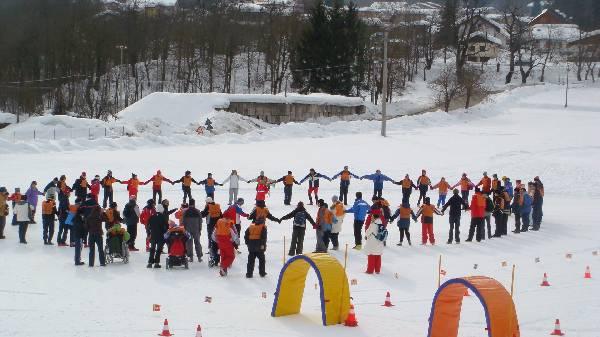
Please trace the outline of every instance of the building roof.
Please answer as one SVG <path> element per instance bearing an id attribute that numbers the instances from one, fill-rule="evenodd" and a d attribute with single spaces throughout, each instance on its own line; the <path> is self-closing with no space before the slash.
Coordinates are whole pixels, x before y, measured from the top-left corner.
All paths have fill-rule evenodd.
<path id="1" fill-rule="evenodd" d="M 574 24 L 536 24 L 531 27 L 531 31 L 533 39 L 538 40 L 546 40 L 563 41 L 570 42 L 576 40 L 580 38 L 580 30 L 578 26 Z"/>
<path id="2" fill-rule="evenodd" d="M 485 32 L 480 31 L 476 31 L 476 32 L 471 33 L 469 37 L 469 41 L 478 42 L 487 42 L 495 44 L 499 46 L 502 46 L 502 41 L 496 37 L 493 36 Z"/>

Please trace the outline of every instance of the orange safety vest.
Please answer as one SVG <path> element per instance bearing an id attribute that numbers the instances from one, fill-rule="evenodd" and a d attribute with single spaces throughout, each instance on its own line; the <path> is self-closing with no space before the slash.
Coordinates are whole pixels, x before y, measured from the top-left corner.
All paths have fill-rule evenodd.
<path id="1" fill-rule="evenodd" d="M 432 205 L 423 205 L 421 214 L 426 217 L 433 217 L 434 211 L 434 206 Z"/>
<path id="2" fill-rule="evenodd" d="M 221 214 L 221 209 L 219 204 L 215 203 L 210 203 L 212 204 L 208 204 L 208 213 L 210 218 L 215 218 L 220 216 Z"/>
<path id="3" fill-rule="evenodd" d="M 218 235 L 226 236 L 230 236 L 230 231 L 233 227 L 233 223 L 230 219 L 222 218 L 217 221 L 217 222 L 215 226 L 215 235 L 220 236 Z"/>
<path id="4" fill-rule="evenodd" d="M 322 222 L 326 224 L 332 224 L 333 222 L 333 213 L 330 211 L 326 209 L 325 209 L 323 214 L 323 218 Z"/>
<path id="5" fill-rule="evenodd" d="M 105 177 L 102 182 L 103 185 L 107 187 L 111 187 L 116 181 L 117 180 L 113 177 Z"/>
<path id="6" fill-rule="evenodd" d="M 410 207 L 400 207 L 399 210 L 400 218 L 403 219 L 409 219 L 412 211 Z"/>
<path id="7" fill-rule="evenodd" d="M 260 175 L 257 179 L 257 183 L 260 184 L 262 184 L 266 186 L 268 183 L 268 178 L 265 176 L 260 177 Z"/>
<path id="8" fill-rule="evenodd" d="M 184 176 L 182 179 L 182 181 L 183 185 L 188 187 L 191 186 L 192 182 L 192 177 L 190 176 Z"/>
<path id="9" fill-rule="evenodd" d="M 153 185 L 154 187 L 158 187 L 161 186 L 163 179 L 162 175 L 155 175 L 153 178 Z"/>
<path id="10" fill-rule="evenodd" d="M 470 182 L 468 178 L 461 178 L 460 181 L 461 190 L 464 191 L 469 190 L 470 184 Z"/>
<path id="11" fill-rule="evenodd" d="M 404 178 L 402 181 L 402 187 L 406 189 L 407 188 L 411 188 L 412 186 L 412 181 L 408 178 Z"/>
<path id="12" fill-rule="evenodd" d="M 138 190 L 139 184 L 140 183 L 138 179 L 136 178 L 134 179 L 130 179 L 128 183 L 128 190 Z"/>
<path id="13" fill-rule="evenodd" d="M 263 224 L 254 224 L 248 227 L 249 235 L 249 240 L 259 240 L 261 239 L 261 235 L 265 227 L 265 225 Z"/>
<path id="14" fill-rule="evenodd" d="M 346 181 L 350 180 L 350 178 L 351 176 L 349 171 L 345 170 L 344 170 L 341 175 L 341 180 Z"/>
<path id="15" fill-rule="evenodd" d="M 425 175 L 421 175 L 423 176 L 420 176 L 419 180 L 419 184 L 422 185 L 429 185 L 430 183 L 430 179 Z"/>
<path id="16" fill-rule="evenodd" d="M 494 190 L 498 189 L 500 182 L 498 179 L 493 179 L 492 182 L 492 189 Z"/>
<path id="17" fill-rule="evenodd" d="M 72 213 L 76 213 L 79 207 L 78 205 L 74 204 L 69 206 L 69 211 Z"/>
<path id="18" fill-rule="evenodd" d="M 47 200 L 42 202 L 42 214 L 45 215 L 50 215 L 54 213 L 53 211 L 55 206 L 55 202 L 51 200 Z"/>
<path id="19" fill-rule="evenodd" d="M 480 183 L 478 184 L 482 185 L 482 190 L 486 192 L 490 190 L 491 183 L 491 179 L 488 177 L 483 177 L 480 181 Z"/>
<path id="20" fill-rule="evenodd" d="M 255 214 L 255 218 L 258 219 L 266 219 L 266 218 L 269 213 L 269 211 L 267 207 L 256 207 Z"/>
<path id="21" fill-rule="evenodd" d="M 294 177 L 291 175 L 286 175 L 284 179 L 284 184 L 287 185 L 292 185 L 294 182 Z"/>
<path id="22" fill-rule="evenodd" d="M 440 181 L 438 184 L 439 193 L 442 194 L 447 194 L 448 190 L 450 187 L 450 186 L 447 181 Z"/>
<path id="23" fill-rule="evenodd" d="M 335 216 L 338 217 L 342 216 L 346 213 L 345 212 L 344 206 L 341 201 L 340 203 L 339 201 L 334 204 L 334 206 Z"/>

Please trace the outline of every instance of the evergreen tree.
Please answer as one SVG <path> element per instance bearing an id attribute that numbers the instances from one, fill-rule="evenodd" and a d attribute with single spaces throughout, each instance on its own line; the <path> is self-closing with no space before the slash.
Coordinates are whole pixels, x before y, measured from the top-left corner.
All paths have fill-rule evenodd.
<path id="1" fill-rule="evenodd" d="M 308 27 L 302 34 L 292 61 L 292 66 L 294 85 L 303 93 L 320 92 L 343 95 L 351 95 L 357 84 L 355 71 L 362 71 L 366 68 L 364 59 L 365 55 L 364 50 L 364 27 L 357 15 L 356 6 L 352 5 L 345 9 L 341 0 L 334 0 L 332 8 L 327 8 L 321 0 L 312 9 Z"/>

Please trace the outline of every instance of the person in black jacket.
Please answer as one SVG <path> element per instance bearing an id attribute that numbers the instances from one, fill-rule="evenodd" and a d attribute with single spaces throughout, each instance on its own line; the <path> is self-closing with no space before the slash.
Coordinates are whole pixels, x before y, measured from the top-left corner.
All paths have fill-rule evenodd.
<path id="1" fill-rule="evenodd" d="M 86 197 L 88 189 L 92 187 L 87 183 L 86 172 L 82 172 L 81 176 L 77 179 L 75 181 L 72 187 L 72 189 L 74 192 L 76 197 L 82 199 L 83 201 Z"/>
<path id="2" fill-rule="evenodd" d="M 264 222 L 264 219 L 258 219 L 246 229 L 244 237 L 245 244 L 247 245 L 249 253 L 248 257 L 246 278 L 252 278 L 256 259 L 258 258 L 259 262 L 259 275 L 264 278 L 267 274 L 265 270 L 265 255 L 267 240 L 267 229 Z"/>
<path id="3" fill-rule="evenodd" d="M 160 262 L 160 258 L 163 248 L 165 244 L 164 235 L 168 230 L 168 215 L 165 210 L 162 204 L 158 204 L 156 207 L 156 213 L 150 217 L 148 226 L 149 228 L 151 239 L 150 253 L 147 268 L 161 268 Z"/>
<path id="4" fill-rule="evenodd" d="M 83 215 L 83 210 L 81 207 L 82 200 L 78 198 L 75 201 L 75 205 L 78 205 L 77 211 L 73 217 L 70 237 L 74 247 L 74 261 L 76 266 L 84 265 L 85 261 L 81 261 L 81 248 L 83 236 L 85 233 L 85 227 Z"/>
<path id="5" fill-rule="evenodd" d="M 315 222 L 305 208 L 303 202 L 298 202 L 297 207 L 293 211 L 286 215 L 282 217 L 279 223 L 284 220 L 291 219 L 293 218 L 293 230 L 291 242 L 288 255 L 290 256 L 299 255 L 303 253 L 303 244 L 306 228 L 306 221 L 309 221 L 315 227 Z"/>
<path id="6" fill-rule="evenodd" d="M 469 208 L 467 202 L 459 194 L 459 189 L 453 189 L 453 195 L 445 204 L 442 209 L 442 214 L 450 206 L 449 220 L 450 226 L 449 232 L 449 236 L 447 244 L 452 244 L 453 240 L 453 232 L 454 234 L 454 239 L 457 244 L 460 243 L 460 225 L 461 211 Z"/>
<path id="7" fill-rule="evenodd" d="M 123 214 L 128 233 L 130 234 L 130 239 L 127 243 L 130 251 L 136 251 L 140 250 L 135 247 L 135 242 L 137 235 L 137 228 L 139 221 L 140 211 L 138 205 L 137 205 L 135 196 L 130 196 L 130 201 L 125 206 L 123 210 Z"/>
<path id="8" fill-rule="evenodd" d="M 103 248 L 103 235 L 102 222 L 106 220 L 101 208 L 97 205 L 91 209 L 90 212 L 85 221 L 88 233 L 89 233 L 89 267 L 93 267 L 95 258 L 95 249 L 97 246 L 98 250 L 100 263 L 101 267 L 106 265 L 105 254 Z"/>

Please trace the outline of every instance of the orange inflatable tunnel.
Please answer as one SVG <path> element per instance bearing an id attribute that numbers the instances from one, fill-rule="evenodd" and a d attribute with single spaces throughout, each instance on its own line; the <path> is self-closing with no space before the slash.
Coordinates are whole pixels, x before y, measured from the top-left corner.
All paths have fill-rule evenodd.
<path id="1" fill-rule="evenodd" d="M 429 321 L 428 337 L 456 337 L 458 332 L 463 296 L 467 287 L 479 299 L 484 309 L 487 327 L 488 337 L 520 337 L 518 322 L 515 306 L 509 293 L 499 282 L 494 279 L 482 276 L 473 276 L 453 279 L 442 284 L 434 296 Z"/>

